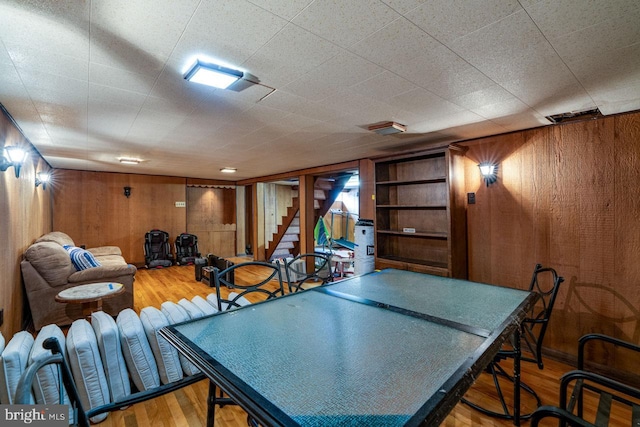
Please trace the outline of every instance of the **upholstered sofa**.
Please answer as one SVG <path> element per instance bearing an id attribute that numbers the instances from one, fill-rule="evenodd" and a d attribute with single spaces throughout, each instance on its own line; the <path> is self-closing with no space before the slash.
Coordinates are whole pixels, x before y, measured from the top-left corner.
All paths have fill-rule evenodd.
<path id="1" fill-rule="evenodd" d="M 25 251 L 21 265 L 22 274 L 34 326 L 37 331 L 47 324 L 67 325 L 82 317 L 82 304 L 66 304 L 55 301 L 55 296 L 62 290 L 79 285 L 100 282 L 114 282 L 124 284 L 125 291 L 117 296 L 103 300 L 102 307 L 104 311 L 114 316 L 124 309 L 133 307 L 133 284 L 137 268 L 125 261 L 119 248 L 115 246 L 108 246 L 85 249 L 77 248 L 74 242 L 67 234 L 60 232 L 50 232 L 40 237 Z M 72 258 L 72 253 L 81 255 L 81 261 L 91 260 L 89 265 L 78 265 L 78 258 Z"/>

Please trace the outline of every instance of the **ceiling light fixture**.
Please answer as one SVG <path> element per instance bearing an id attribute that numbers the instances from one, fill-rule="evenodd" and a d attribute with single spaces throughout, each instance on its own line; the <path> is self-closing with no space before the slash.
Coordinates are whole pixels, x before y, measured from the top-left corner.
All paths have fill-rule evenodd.
<path id="1" fill-rule="evenodd" d="M 382 135 L 389 135 L 394 134 L 401 133 L 406 131 L 406 126 L 392 121 L 388 122 L 384 122 L 368 126 L 368 130 L 376 133 Z"/>
<path id="2" fill-rule="evenodd" d="M 137 158 L 131 158 L 121 157 L 117 159 L 119 160 L 119 162 L 123 164 L 135 165 L 139 164 L 142 160 Z"/>
<path id="3" fill-rule="evenodd" d="M 216 64 L 204 62 L 197 59 L 195 63 L 184 76 L 186 80 L 222 89 L 225 89 L 243 77 L 244 73 L 241 71 L 221 66 Z"/>
<path id="4" fill-rule="evenodd" d="M 236 168 L 226 167 L 220 169 L 220 172 L 227 173 L 234 173 L 238 170 Z"/>

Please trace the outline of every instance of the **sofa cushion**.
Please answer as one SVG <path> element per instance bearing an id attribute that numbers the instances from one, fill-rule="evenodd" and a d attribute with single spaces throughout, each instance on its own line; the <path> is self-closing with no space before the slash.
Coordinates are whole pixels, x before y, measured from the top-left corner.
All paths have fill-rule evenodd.
<path id="1" fill-rule="evenodd" d="M 44 366 L 36 372 L 33 387 L 35 397 L 37 404 L 57 404 L 60 402 L 59 387 L 60 382 L 57 365 L 53 364 L 49 364 Z M 48 338 L 53 337 L 57 338 L 63 352 L 65 348 L 65 337 L 61 329 L 56 325 L 51 324 L 43 327 L 35 338 L 34 343 L 29 356 L 29 365 L 51 355 L 51 351 L 43 348 L 43 342 Z M 69 404 L 69 400 L 66 391 L 63 391 L 63 404 Z"/>
<path id="2" fill-rule="evenodd" d="M 67 279 L 72 273 L 76 271 L 67 252 L 63 247 L 53 242 L 40 242 L 32 245 L 25 251 L 25 257 L 40 275 L 47 282 L 53 287 L 60 286 L 67 283 Z"/>
<path id="3" fill-rule="evenodd" d="M 174 302 L 167 301 L 161 304 L 161 310 L 168 320 L 170 324 L 175 324 L 191 320 L 186 310 Z M 197 373 L 201 371 L 181 354 L 179 355 L 182 368 L 184 373 L 189 376 Z"/>
<path id="4" fill-rule="evenodd" d="M 105 372 L 107 382 L 109 386 L 111 401 L 116 402 L 120 401 L 127 397 L 131 394 L 131 387 L 120 341 L 119 331 L 115 321 L 110 315 L 102 311 L 92 312 L 91 323 L 95 333 L 99 350 L 101 355 Z"/>
<path id="5" fill-rule="evenodd" d="M 118 256 L 122 256 L 121 249 L 117 246 L 100 246 L 102 247 L 91 248 L 87 248 L 87 250 L 97 257 L 107 256 L 112 255 Z"/>
<path id="6" fill-rule="evenodd" d="M 79 396 L 81 402 L 85 411 L 105 404 L 110 403 L 110 396 L 102 361 L 99 351 L 96 336 L 88 321 L 81 319 L 73 322 L 67 333 L 66 346 L 69 364 Z M 103 413 L 91 418 L 92 422 L 97 423 L 103 421 L 109 413 Z"/>
<path id="7" fill-rule="evenodd" d="M 81 271 L 87 269 L 101 266 L 101 264 L 97 261 L 92 253 L 84 249 L 75 246 L 65 245 L 64 248 L 68 253 L 70 257 L 72 263 L 77 271 Z"/>
<path id="8" fill-rule="evenodd" d="M 191 301 L 187 300 L 186 298 L 182 298 L 182 299 L 178 301 L 178 305 L 185 309 L 191 319 L 196 319 L 204 316 L 205 314 L 198 306 Z"/>
<path id="9" fill-rule="evenodd" d="M 48 233 L 35 240 L 35 243 L 42 242 L 52 242 L 57 244 L 60 246 L 68 245 L 75 246 L 74 241 L 65 233 L 57 231 Z"/>
<path id="10" fill-rule="evenodd" d="M 124 357 L 131 377 L 139 391 L 146 390 L 160 386 L 160 381 L 157 366 L 153 354 L 146 336 L 141 321 L 133 309 L 125 309 L 118 314 L 116 321 L 120 334 L 120 339 Z"/>
<path id="11" fill-rule="evenodd" d="M 5 404 L 14 404 L 15 392 L 20 378 L 27 367 L 30 352 L 34 342 L 33 336 L 28 331 L 21 331 L 14 335 L 1 352 L 0 359 L 0 403 Z M 36 403 L 32 395 L 29 403 Z"/>
<path id="12" fill-rule="evenodd" d="M 176 348 L 170 344 L 167 340 L 158 334 L 158 330 L 170 324 L 166 317 L 161 311 L 154 307 L 144 307 L 140 313 L 140 318 L 157 364 L 161 382 L 165 384 L 182 379 L 183 373 Z"/>
<path id="13" fill-rule="evenodd" d="M 191 301 L 202 311 L 206 315 L 210 315 L 214 314 L 218 312 L 217 308 L 212 305 L 208 302 L 202 297 L 198 295 L 197 295 L 193 297 Z"/>

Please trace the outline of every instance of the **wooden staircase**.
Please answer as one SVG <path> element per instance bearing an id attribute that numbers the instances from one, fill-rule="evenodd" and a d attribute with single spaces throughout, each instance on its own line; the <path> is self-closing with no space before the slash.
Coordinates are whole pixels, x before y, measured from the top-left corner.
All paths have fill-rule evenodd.
<path id="1" fill-rule="evenodd" d="M 277 232 L 273 234 L 266 251 L 266 259 L 271 260 L 275 258 L 285 258 L 294 256 L 300 253 L 299 241 L 300 231 L 300 224 L 299 217 L 300 213 L 299 204 L 299 199 L 295 196 L 292 201 L 294 205 L 287 208 L 287 215 L 283 216 Z M 324 216 L 329 210 L 351 176 L 351 173 L 345 173 L 333 178 L 317 177 L 314 183 L 314 225 L 320 216 Z"/>

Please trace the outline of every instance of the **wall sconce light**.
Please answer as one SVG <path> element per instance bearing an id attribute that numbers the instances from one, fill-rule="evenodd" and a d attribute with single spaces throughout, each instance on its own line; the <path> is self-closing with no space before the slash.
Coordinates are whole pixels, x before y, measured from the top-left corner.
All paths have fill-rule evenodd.
<path id="1" fill-rule="evenodd" d="M 487 187 L 492 183 L 496 182 L 497 178 L 497 174 L 498 166 L 494 164 L 487 162 L 483 162 L 478 165 L 482 176 L 485 181 Z"/>
<path id="2" fill-rule="evenodd" d="M 35 182 L 35 186 L 37 187 L 42 184 L 43 190 L 46 190 L 46 184 L 50 182 L 51 178 L 51 174 L 48 172 L 38 172 L 36 178 Z"/>
<path id="3" fill-rule="evenodd" d="M 131 193 L 131 187 L 127 186 L 125 186 L 124 189 L 124 195 L 128 198 L 130 197 Z"/>
<path id="4" fill-rule="evenodd" d="M 28 156 L 28 152 L 21 148 L 17 146 L 10 146 L 4 148 L 3 156 L 0 162 L 0 171 L 6 171 L 10 166 L 14 167 L 16 179 L 19 177 L 20 168 Z"/>

